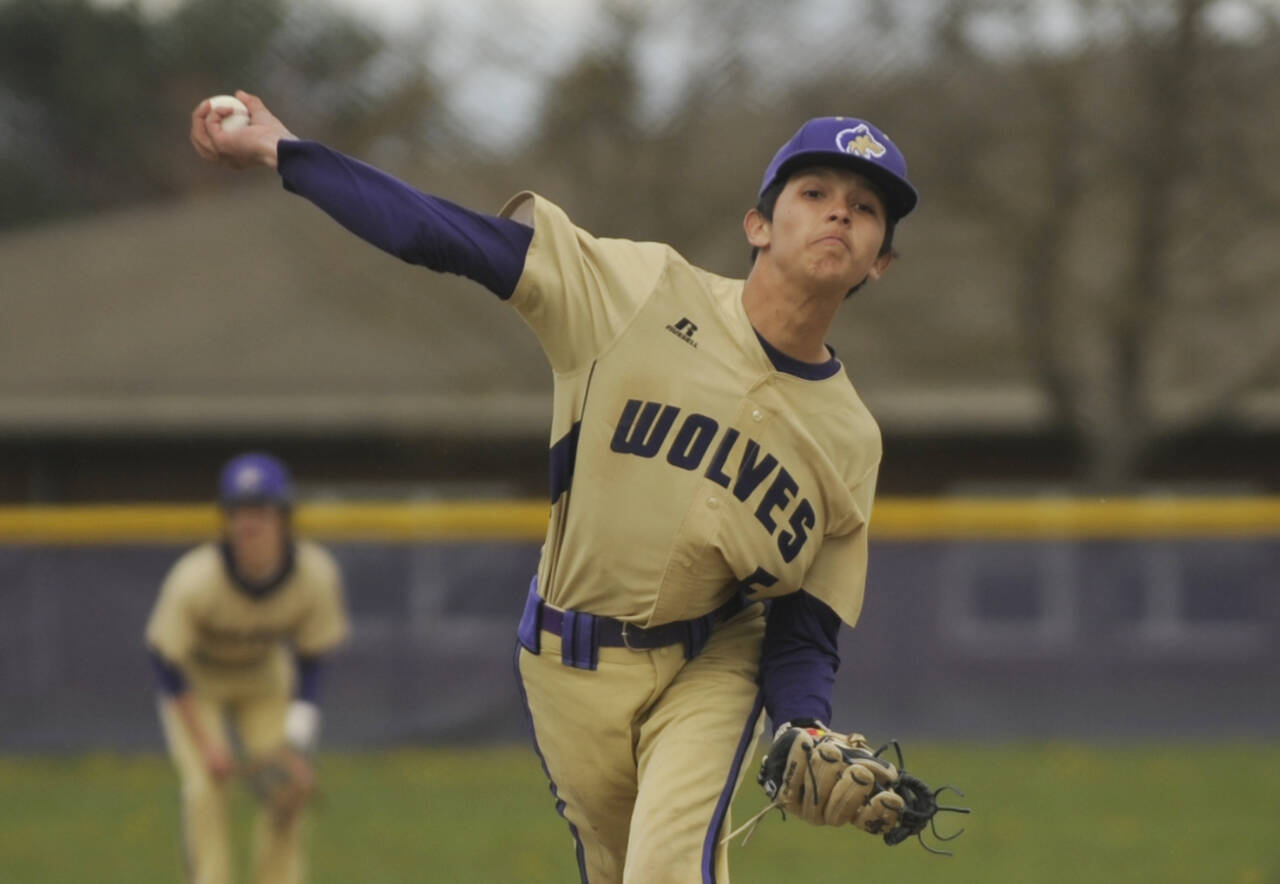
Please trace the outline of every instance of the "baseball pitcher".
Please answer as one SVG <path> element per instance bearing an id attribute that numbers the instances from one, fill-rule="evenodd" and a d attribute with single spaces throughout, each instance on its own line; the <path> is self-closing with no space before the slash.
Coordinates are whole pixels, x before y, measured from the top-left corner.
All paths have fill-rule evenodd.
<path id="1" fill-rule="evenodd" d="M 918 831 L 934 793 L 900 795 L 900 771 L 860 739 L 828 731 L 840 623 L 855 624 L 862 604 L 869 523 L 881 450 L 880 432 L 824 338 L 847 295 L 891 268 L 894 228 L 918 201 L 899 148 L 872 123 L 844 116 L 811 119 L 773 156 L 742 226 L 753 260 L 746 280 L 725 278 L 698 268 L 666 244 L 594 237 L 543 196 L 520 192 L 496 216 L 475 212 L 427 194 L 319 144 L 296 138 L 255 96 L 242 92 L 252 123 L 228 133 L 206 101 L 193 111 L 191 139 L 200 157 L 239 168 L 257 164 L 277 169 L 285 189 L 311 200 L 349 230 L 403 260 L 467 276 L 516 309 L 539 339 L 555 378 L 550 460 L 552 510 L 542 555 L 519 625 L 515 662 L 533 733 L 559 811 L 570 827 L 583 882 L 727 882 L 728 811 L 767 713 L 777 726 L 775 747 L 757 776 L 774 804 L 814 822 L 841 824 L 900 839 Z"/>
<path id="2" fill-rule="evenodd" d="M 345 639 L 348 629 L 339 569 L 329 553 L 314 543 L 294 538 L 291 531 L 292 481 L 285 465 L 266 454 L 248 453 L 232 459 L 221 472 L 218 497 L 224 519 L 224 538 L 198 546 L 181 557 L 167 574 L 145 630 L 160 690 L 160 717 L 168 750 L 181 781 L 183 839 L 189 879 L 194 884 L 228 884 L 233 878 L 226 803 L 232 780 L 239 773 L 262 802 L 255 830 L 253 880 L 258 884 L 293 884 L 302 880 L 302 811 L 313 785 L 310 756 L 317 740 L 320 716 L 318 703 L 322 658 Z M 230 728 L 234 730 L 241 751 L 237 760 Z"/>

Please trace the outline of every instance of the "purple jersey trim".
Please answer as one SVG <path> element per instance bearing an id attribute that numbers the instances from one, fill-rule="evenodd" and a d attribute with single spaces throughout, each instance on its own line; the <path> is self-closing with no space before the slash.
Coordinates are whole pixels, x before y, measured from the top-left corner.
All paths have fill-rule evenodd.
<path id="1" fill-rule="evenodd" d="M 262 581 L 253 581 L 240 572 L 230 542 L 225 539 L 219 543 L 219 549 L 226 572 L 236 589 L 255 599 L 263 599 L 278 590 L 293 573 L 296 563 L 296 547 L 292 539 L 288 540 L 285 546 L 283 558 L 279 569 L 275 574 Z"/>
<path id="2" fill-rule="evenodd" d="M 535 753 L 538 757 L 549 784 L 549 789 L 555 801 L 556 812 L 565 820 L 569 827 L 575 846 L 575 851 L 581 884 L 589 884 L 585 859 L 584 846 L 577 827 L 565 815 L 567 803 L 559 797 L 558 788 L 538 744 L 537 731 L 520 668 L 520 656 L 522 649 L 528 651 L 518 639 L 514 649 L 514 665 L 516 682 L 529 725 L 529 731 Z"/>
<path id="3" fill-rule="evenodd" d="M 822 363 L 812 363 L 801 361 L 782 352 L 767 341 L 757 330 L 756 336 L 776 370 L 808 380 L 823 380 L 833 376 L 840 371 L 840 364 L 832 349 L 832 358 Z"/>
<path id="4" fill-rule="evenodd" d="M 837 638 L 841 620 L 830 607 L 805 591 L 801 591 L 771 600 L 767 617 L 760 666 L 760 677 L 767 709 L 774 725 L 800 718 L 808 718 L 830 723 L 832 690 L 840 660 Z"/>
<path id="5" fill-rule="evenodd" d="M 521 275 L 533 233 L 532 228 L 509 219 L 472 211 L 440 198 L 422 192 L 373 167 L 312 141 L 282 140 L 278 144 L 278 169 L 285 189 L 310 200 L 352 233 L 409 263 L 421 265 L 437 271 L 458 274 L 478 282 L 504 300 L 511 296 Z"/>
<path id="6" fill-rule="evenodd" d="M 550 465 L 550 498 L 553 505 L 566 492 L 570 489 L 575 465 L 577 448 L 581 425 L 581 420 L 577 420 L 572 426 L 569 431 L 551 446 L 549 459 Z"/>
<path id="7" fill-rule="evenodd" d="M 315 704 L 318 703 L 323 671 L 322 658 L 317 656 L 297 656 L 295 660 L 296 670 L 296 681 L 295 698 Z"/>
<path id="8" fill-rule="evenodd" d="M 720 795 L 704 840 L 701 865 L 702 884 L 717 884 L 715 861 L 721 838 L 721 833 L 728 815 L 730 805 L 740 779 L 742 768 L 755 742 L 756 725 L 764 706 L 762 692 L 758 692 L 741 735 L 725 785 Z"/>
<path id="9" fill-rule="evenodd" d="M 170 696 L 177 696 L 186 692 L 187 688 L 186 679 L 180 668 L 166 659 L 154 649 L 149 649 L 149 656 L 158 685 L 162 692 Z"/>

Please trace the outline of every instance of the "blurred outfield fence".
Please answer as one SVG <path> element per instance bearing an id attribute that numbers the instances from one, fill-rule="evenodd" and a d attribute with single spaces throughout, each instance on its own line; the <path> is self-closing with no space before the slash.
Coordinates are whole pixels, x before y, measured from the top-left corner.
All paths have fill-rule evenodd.
<path id="1" fill-rule="evenodd" d="M 1280 498 L 1103 499 L 884 499 L 877 504 L 867 600 L 859 627 L 842 635 L 843 668 L 837 684 L 835 725 L 876 736 L 1055 738 L 1202 736 L 1274 737 L 1280 729 Z M 525 739 L 525 726 L 511 668 L 514 631 L 529 577 L 536 565 L 547 508 L 537 501 L 412 504 L 311 504 L 298 509 L 299 531 L 328 544 L 344 568 L 355 636 L 327 673 L 326 740 L 330 746 L 375 746 L 395 743 Z M 152 684 L 142 645 L 143 625 L 165 572 L 184 548 L 216 534 L 219 519 L 213 506 L 0 507 L 0 751 L 159 748 Z"/>

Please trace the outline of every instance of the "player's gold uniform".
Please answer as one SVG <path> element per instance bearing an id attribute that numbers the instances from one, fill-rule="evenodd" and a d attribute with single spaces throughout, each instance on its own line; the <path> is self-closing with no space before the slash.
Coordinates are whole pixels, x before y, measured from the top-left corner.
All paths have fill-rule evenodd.
<path id="1" fill-rule="evenodd" d="M 247 758 L 269 752 L 285 743 L 285 716 L 294 690 L 294 655 L 317 657 L 339 646 L 349 631 L 339 568 L 328 551 L 309 541 L 295 541 L 293 567 L 279 585 L 260 595 L 249 594 L 231 577 L 220 546 L 210 542 L 185 553 L 168 573 L 146 627 L 146 640 L 151 649 L 183 672 L 194 707 L 208 735 L 229 748 L 231 723 Z M 161 699 L 161 718 L 168 749 L 181 780 L 184 842 L 190 878 L 196 884 L 224 884 L 232 879 L 227 813 L 229 783 L 214 781 L 172 702 Z M 284 827 L 274 825 L 264 809 L 255 827 L 254 881 L 258 884 L 292 884 L 302 877 L 301 818 Z"/>
<path id="2" fill-rule="evenodd" d="M 534 194 L 519 194 L 498 217 L 476 213 L 420 191 L 322 145 L 281 137 L 275 150 L 284 188 L 308 198 L 354 233 L 403 260 L 471 278 L 514 306 L 536 333 L 555 373 L 550 461 L 552 513 L 539 565 L 518 630 L 517 667 L 537 746 L 575 840 L 583 884 L 726 882 L 727 812 L 766 709 L 779 724 L 829 721 L 840 621 L 853 625 L 861 609 L 866 570 L 867 530 L 881 450 L 880 434 L 837 360 L 805 364 L 780 352 L 755 333 L 743 303 L 744 283 L 700 270 L 667 245 L 598 238 L 574 226 L 559 208 Z M 792 172 L 813 165 L 849 168 L 879 192 L 886 212 L 878 260 L 891 248 L 892 228 L 918 201 L 900 150 L 872 124 L 852 118 L 824 116 L 807 122 L 769 163 L 759 193 L 762 218 Z M 219 151 L 198 118 L 192 136 L 206 153 Z"/>
<path id="3" fill-rule="evenodd" d="M 510 301 L 537 334 L 555 372 L 552 463 L 554 509 L 522 630 L 518 664 L 540 754 L 577 841 L 583 879 L 593 882 L 691 882 L 728 879 L 722 837 L 728 807 L 763 719 L 757 668 L 765 622 L 757 600 L 807 590 L 852 625 L 860 612 L 866 568 L 867 530 L 881 450 L 879 430 L 838 363 L 810 378 L 780 371 L 752 327 L 742 305 L 743 284 L 696 268 L 667 245 L 597 238 L 575 227 L 558 207 L 532 194 L 520 194 L 502 213 L 534 228 L 523 272 Z M 727 606 L 728 619 L 680 644 L 644 650 L 600 646 L 584 613 L 646 628 L 695 619 Z M 744 605 L 732 605 L 746 587 Z"/>

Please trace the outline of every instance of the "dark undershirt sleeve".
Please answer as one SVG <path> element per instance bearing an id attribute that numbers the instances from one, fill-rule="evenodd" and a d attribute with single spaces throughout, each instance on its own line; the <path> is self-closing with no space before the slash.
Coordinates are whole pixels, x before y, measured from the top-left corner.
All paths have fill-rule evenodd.
<path id="1" fill-rule="evenodd" d="M 766 708 L 775 726 L 800 719 L 813 719 L 829 725 L 831 721 L 831 696 L 839 660 L 837 636 L 841 625 L 839 617 L 822 601 L 801 590 L 795 593 L 772 600 L 767 617 L 761 660 L 760 675 Z"/>
<path id="2" fill-rule="evenodd" d="M 323 670 L 321 657 L 315 656 L 298 656 L 295 659 L 297 676 L 296 681 L 295 698 L 318 705 Z"/>
<path id="3" fill-rule="evenodd" d="M 169 696 L 179 696 L 187 690 L 186 678 L 179 667 L 166 659 L 155 650 L 150 650 L 149 655 L 156 681 L 158 686 L 163 693 Z"/>
<path id="4" fill-rule="evenodd" d="M 506 218 L 477 212 L 415 189 L 378 169 L 315 142 L 283 139 L 278 143 L 278 169 L 285 189 L 308 199 L 348 230 L 377 247 L 405 261 L 438 271 L 457 274 L 476 281 L 504 300 L 511 296 L 521 275 L 533 228 Z"/>

